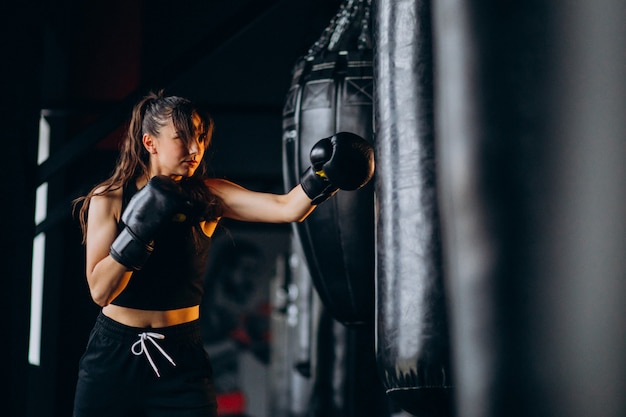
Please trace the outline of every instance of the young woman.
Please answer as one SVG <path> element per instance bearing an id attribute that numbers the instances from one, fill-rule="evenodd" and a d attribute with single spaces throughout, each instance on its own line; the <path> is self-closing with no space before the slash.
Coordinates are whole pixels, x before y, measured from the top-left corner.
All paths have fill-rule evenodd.
<path id="1" fill-rule="evenodd" d="M 300 184 L 285 194 L 253 192 L 226 180 L 206 177 L 203 155 L 211 140 L 213 120 L 187 99 L 160 93 L 147 94 L 135 107 L 116 167 L 111 177 L 95 187 L 85 196 L 77 200 L 86 253 L 86 274 L 91 296 L 102 309 L 91 332 L 87 347 L 80 361 L 73 417 L 124 416 L 217 416 L 210 363 L 199 334 L 199 306 L 202 298 L 203 278 L 212 234 L 221 218 L 273 223 L 303 221 L 321 203 L 340 189 L 358 189 L 370 180 L 374 171 L 373 149 L 364 139 L 349 133 L 340 133 L 320 141 L 311 150 L 312 167 L 303 174 Z"/>

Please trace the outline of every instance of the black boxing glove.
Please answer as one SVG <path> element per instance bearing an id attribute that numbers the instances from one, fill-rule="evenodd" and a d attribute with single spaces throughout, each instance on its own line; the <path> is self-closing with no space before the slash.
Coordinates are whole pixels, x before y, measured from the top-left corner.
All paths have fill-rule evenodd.
<path id="1" fill-rule="evenodd" d="M 140 270 L 148 259 L 153 250 L 153 240 L 161 226 L 167 222 L 181 222 L 185 220 L 189 205 L 182 190 L 176 182 L 167 176 L 155 176 L 140 190 L 132 197 L 121 218 L 125 226 L 110 247 L 110 256 L 121 264 L 132 270 Z"/>
<path id="2" fill-rule="evenodd" d="M 361 137 L 353 133 L 347 132 L 340 132 L 330 137 L 320 140 L 313 146 L 310 152 L 311 166 L 302 174 L 300 182 L 305 193 L 312 200 L 311 205 L 317 205 L 327 200 L 339 189 L 344 190 L 357 190 L 369 182 L 373 175 L 375 166 L 373 146 Z"/>
<path id="3" fill-rule="evenodd" d="M 198 177 L 193 176 L 181 179 L 178 183 L 189 202 L 190 209 L 188 212 L 187 220 L 193 223 L 198 223 L 202 221 L 213 220 L 217 218 L 222 214 L 218 200 L 209 190 L 204 180 Z"/>

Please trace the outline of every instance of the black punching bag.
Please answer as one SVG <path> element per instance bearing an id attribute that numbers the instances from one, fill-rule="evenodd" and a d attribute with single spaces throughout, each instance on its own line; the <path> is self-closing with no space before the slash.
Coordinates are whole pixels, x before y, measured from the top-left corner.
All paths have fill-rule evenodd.
<path id="1" fill-rule="evenodd" d="M 458 417 L 622 417 L 626 415 L 626 258 L 626 53 L 626 3 L 622 0 L 580 0 L 576 2 L 440 0 L 434 6 L 436 36 L 438 161 L 442 225 L 455 375 Z"/>
<path id="2" fill-rule="evenodd" d="M 298 184 L 300 176 L 310 165 L 309 151 L 317 141 L 341 131 L 352 132 L 372 142 L 372 53 L 369 34 L 369 1 L 349 1 L 344 3 L 330 25 L 308 54 L 296 62 L 291 86 L 283 109 L 283 126 L 284 180 L 287 190 Z M 357 191 L 341 191 L 318 207 L 304 222 L 295 225 L 296 233 L 300 240 L 315 288 L 332 317 L 346 325 L 373 323 L 374 299 L 374 222 L 373 181 Z"/>
<path id="3" fill-rule="evenodd" d="M 375 84 L 375 120 L 377 163 L 376 194 L 377 205 L 376 348 L 378 367 L 389 397 L 403 409 L 417 416 L 447 416 L 452 414 L 452 384 L 442 262 L 436 183 L 435 144 L 433 105 L 433 61 L 431 41 L 430 6 L 428 1 L 402 0 L 381 0 L 376 4 L 374 16 Z"/>

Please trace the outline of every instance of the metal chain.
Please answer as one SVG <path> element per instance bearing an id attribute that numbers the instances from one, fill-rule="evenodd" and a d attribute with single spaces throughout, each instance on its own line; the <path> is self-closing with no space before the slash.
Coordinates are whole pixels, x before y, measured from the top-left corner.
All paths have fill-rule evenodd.
<path id="1" fill-rule="evenodd" d="M 357 50 L 370 49 L 371 47 L 370 18 L 371 18 L 371 0 L 345 0 L 340 6 L 338 11 L 324 30 L 319 38 L 310 48 L 305 56 L 305 60 L 311 60 L 324 49 L 332 51 L 336 49 L 342 40 L 354 25 L 357 21 L 360 28 L 360 32 L 357 38 L 356 46 Z"/>

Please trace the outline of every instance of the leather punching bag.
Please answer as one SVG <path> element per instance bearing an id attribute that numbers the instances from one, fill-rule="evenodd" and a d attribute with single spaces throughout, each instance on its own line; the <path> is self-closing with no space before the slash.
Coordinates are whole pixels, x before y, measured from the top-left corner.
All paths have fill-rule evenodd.
<path id="1" fill-rule="evenodd" d="M 289 189 L 298 184 L 301 173 L 310 165 L 309 153 L 312 146 L 318 141 L 341 131 L 352 132 L 372 142 L 372 54 L 368 33 L 369 1 L 349 1 L 344 4 L 329 27 L 307 55 L 301 58 L 294 67 L 292 83 L 285 102 L 283 113 L 283 167 L 285 188 Z M 374 220 L 373 181 L 357 191 L 341 191 L 318 207 L 305 221 L 294 226 L 301 243 L 315 288 L 332 317 L 346 325 L 373 323 L 374 301 Z"/>
<path id="2" fill-rule="evenodd" d="M 625 29 L 626 3 L 622 0 L 581 0 L 575 3 L 534 0 L 521 2 L 441 0 L 434 7 L 437 68 L 437 117 L 440 194 L 447 288 L 449 295 L 458 417 L 588 417 L 621 417 L 626 415 L 626 221 L 626 117 L 626 78 Z"/>
<path id="3" fill-rule="evenodd" d="M 313 305 L 319 307 L 312 311 L 311 363 L 310 367 L 312 388 L 308 416 L 313 417 L 359 417 L 369 415 L 387 417 L 391 413 L 389 402 L 376 371 L 374 345 L 374 212 L 373 181 L 357 191 L 341 191 L 319 206 L 305 221 L 293 227 L 306 259 L 314 289 Z M 314 143 L 339 131 L 354 132 L 372 143 L 372 87 L 372 52 L 369 33 L 370 0 L 346 0 L 320 39 L 294 67 L 292 84 L 284 106 L 283 121 L 284 180 L 287 190 L 297 185 L 301 174 L 310 165 L 309 152 Z"/>
<path id="4" fill-rule="evenodd" d="M 447 416 L 452 414 L 452 373 L 450 368 L 448 332 L 437 197 L 433 103 L 433 61 L 431 41 L 430 6 L 428 1 L 402 0 L 380 0 L 375 10 L 375 64 L 374 68 L 376 91 L 375 122 L 377 162 L 376 195 L 377 204 L 376 351 L 378 367 L 389 397 L 403 409 L 417 416 Z"/>

